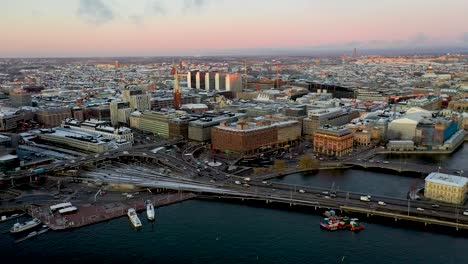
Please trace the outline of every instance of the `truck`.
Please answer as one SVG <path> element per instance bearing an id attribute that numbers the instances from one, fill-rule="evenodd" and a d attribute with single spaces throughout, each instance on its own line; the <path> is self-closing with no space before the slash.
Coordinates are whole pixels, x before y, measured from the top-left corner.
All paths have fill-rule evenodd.
<path id="1" fill-rule="evenodd" d="M 370 198 L 367 196 L 361 196 L 360 199 L 361 201 L 370 202 Z"/>

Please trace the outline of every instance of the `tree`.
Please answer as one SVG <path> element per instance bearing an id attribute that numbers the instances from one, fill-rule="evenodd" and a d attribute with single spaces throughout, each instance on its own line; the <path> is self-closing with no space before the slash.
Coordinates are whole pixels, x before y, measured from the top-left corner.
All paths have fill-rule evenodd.
<path id="1" fill-rule="evenodd" d="M 272 169 L 276 171 L 281 171 L 285 169 L 287 167 L 286 162 L 285 160 L 275 160 L 274 164 Z"/>
<path id="2" fill-rule="evenodd" d="M 310 154 L 306 154 L 301 157 L 299 163 L 299 168 L 304 169 L 318 169 L 320 165 L 320 163 L 317 159 L 313 158 Z"/>

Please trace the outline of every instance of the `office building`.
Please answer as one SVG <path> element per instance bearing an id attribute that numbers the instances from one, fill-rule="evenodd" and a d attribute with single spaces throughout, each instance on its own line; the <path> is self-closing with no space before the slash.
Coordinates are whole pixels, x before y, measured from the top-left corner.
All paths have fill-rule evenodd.
<path id="1" fill-rule="evenodd" d="M 342 156 L 352 152 L 353 146 L 353 136 L 350 130 L 344 127 L 323 126 L 315 131 L 313 138 L 313 144 L 314 152 L 325 154 L 331 156 Z"/>
<path id="2" fill-rule="evenodd" d="M 464 204 L 466 198 L 466 194 L 468 187 L 468 178 L 436 172 L 432 172 L 425 178 L 424 195 L 425 197 L 430 199 L 444 202 L 454 204 Z"/>
<path id="3" fill-rule="evenodd" d="M 55 127 L 60 125 L 65 119 L 70 118 L 72 117 L 71 113 L 71 109 L 66 107 L 59 107 L 57 108 L 51 108 L 41 109 L 37 111 L 37 119 L 39 123 L 46 127 Z"/>

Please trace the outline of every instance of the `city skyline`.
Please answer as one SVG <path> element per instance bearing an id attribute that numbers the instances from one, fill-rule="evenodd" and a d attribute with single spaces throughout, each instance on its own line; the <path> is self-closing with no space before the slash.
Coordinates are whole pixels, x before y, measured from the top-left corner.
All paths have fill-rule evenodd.
<path id="1" fill-rule="evenodd" d="M 348 51 L 350 54 L 353 48 L 361 50 L 413 50 L 423 52 L 443 49 L 466 50 L 468 45 L 468 19 L 464 13 L 468 8 L 468 2 L 459 0 L 439 1 L 382 1 L 376 2 L 365 0 L 346 2 L 332 0 L 326 1 L 235 1 L 186 0 L 182 1 L 144 0 L 134 3 L 123 0 L 87 0 L 65 1 L 50 0 L 40 1 L 19 0 L 15 1 L 4 1 L 0 14 L 3 22 L 0 26 L 0 34 L 4 37 L 0 44 L 0 57 L 69 57 L 92 56 L 149 56 L 174 55 L 189 56 L 204 55 L 307 54 Z"/>

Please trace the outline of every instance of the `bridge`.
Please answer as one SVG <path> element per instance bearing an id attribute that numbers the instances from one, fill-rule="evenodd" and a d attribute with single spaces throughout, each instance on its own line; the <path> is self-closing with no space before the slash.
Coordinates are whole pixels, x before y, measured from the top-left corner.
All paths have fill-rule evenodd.
<path id="1" fill-rule="evenodd" d="M 342 190 L 334 190 L 305 186 L 294 185 L 272 182 L 261 181 L 253 179 L 248 181 L 240 177 L 233 176 L 222 179 L 207 176 L 197 177 L 172 177 L 156 173 L 147 169 L 135 168 L 124 169 L 118 166 L 104 168 L 100 170 L 85 173 L 84 176 L 94 180 L 105 181 L 109 183 L 126 183 L 147 188 L 155 188 L 175 190 L 195 193 L 207 198 L 231 199 L 242 201 L 261 201 L 267 204 L 284 204 L 292 207 L 297 206 L 309 208 L 314 211 L 333 209 L 353 213 L 390 218 L 395 221 L 404 220 L 423 223 L 425 225 L 436 225 L 450 227 L 457 229 L 468 229 L 468 216 L 463 215 L 464 207 L 448 204 L 436 204 L 425 201 L 413 201 L 405 199 L 375 195 L 371 195 L 370 202 L 361 201 L 361 196 L 370 195 L 366 193 L 349 192 Z"/>

